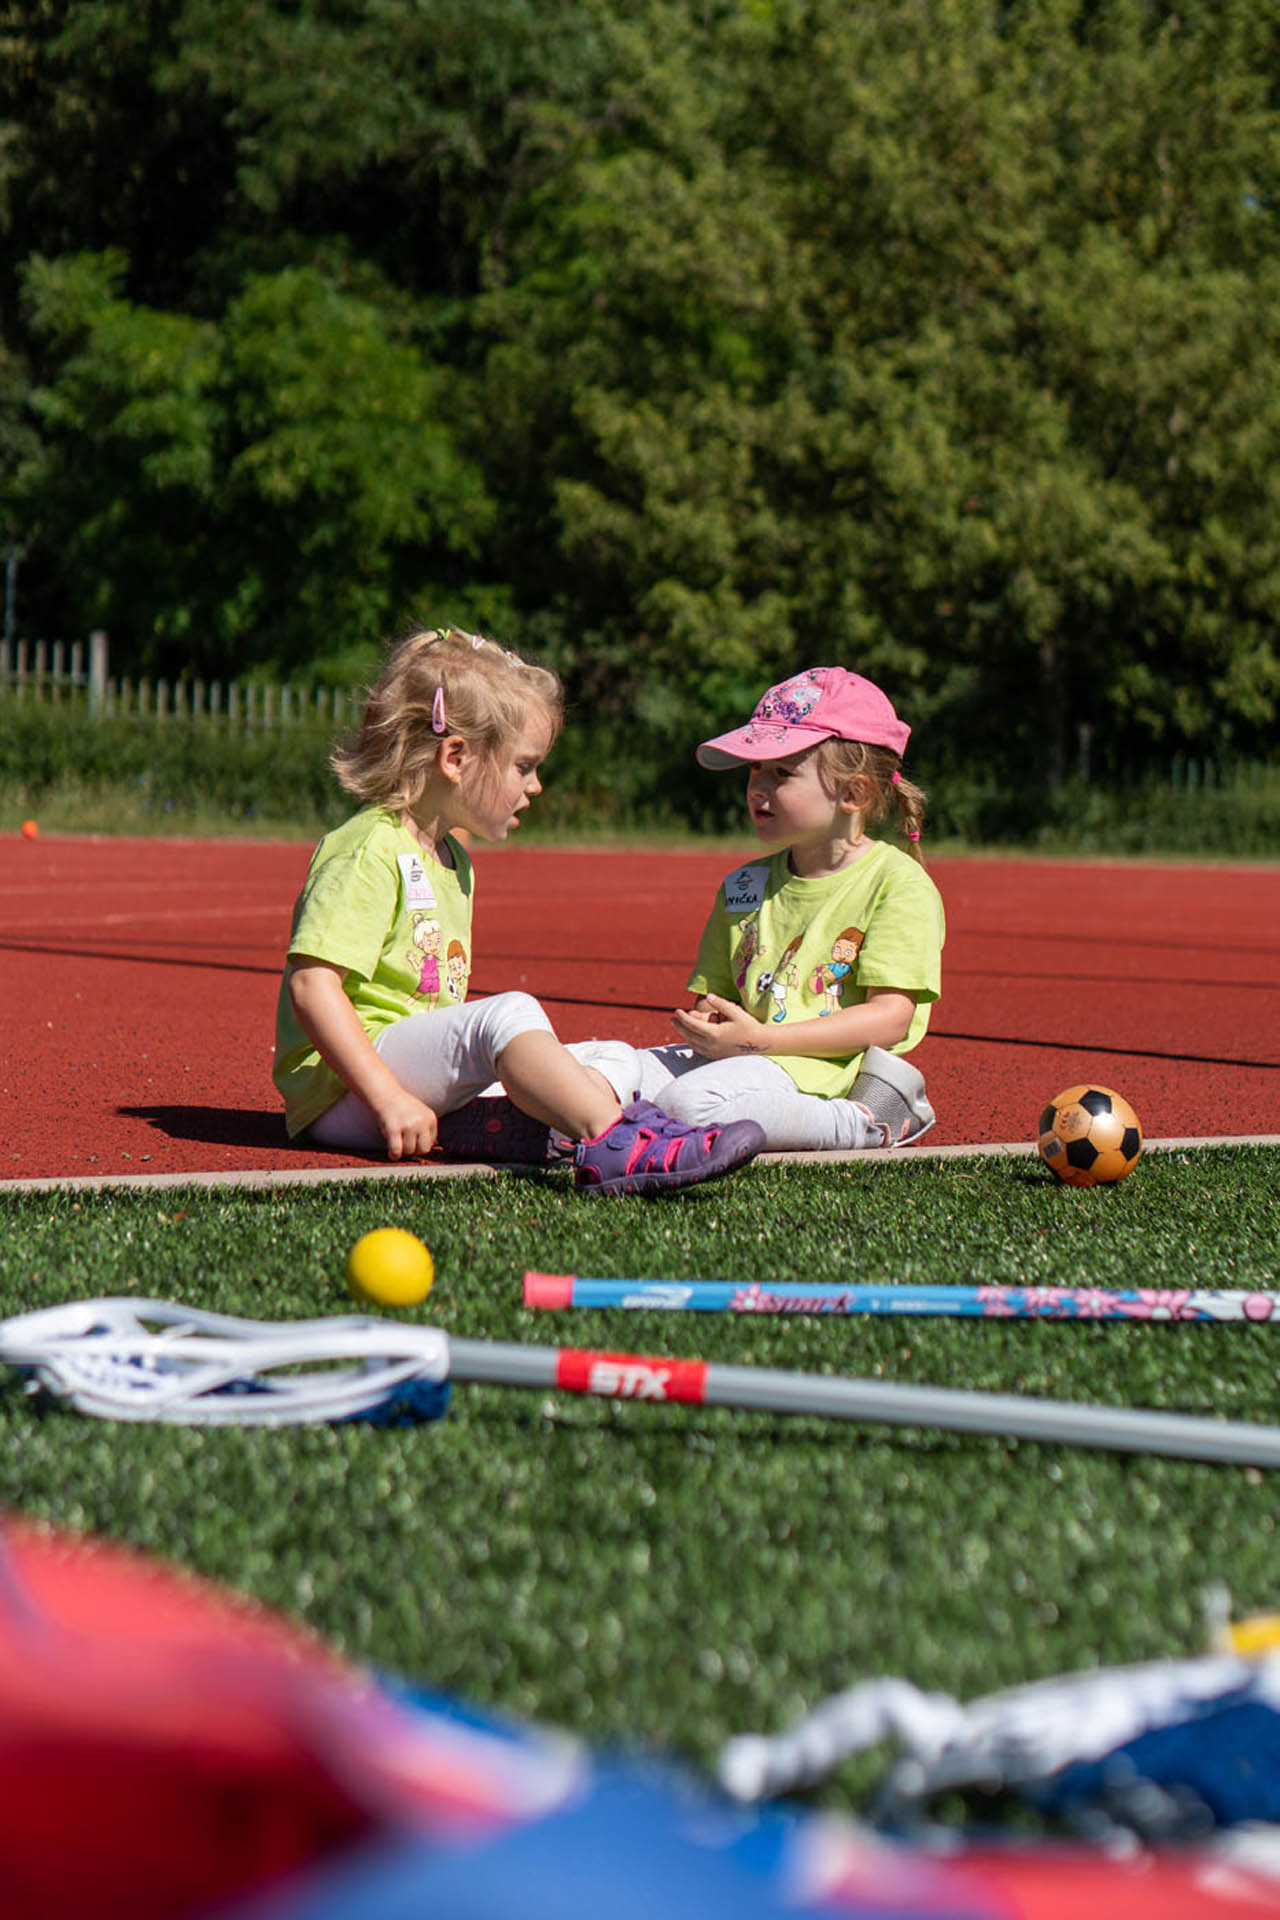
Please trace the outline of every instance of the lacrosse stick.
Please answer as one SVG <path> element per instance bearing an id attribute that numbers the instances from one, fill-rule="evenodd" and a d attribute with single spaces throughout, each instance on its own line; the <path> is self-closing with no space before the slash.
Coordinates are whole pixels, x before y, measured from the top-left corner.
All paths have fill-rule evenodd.
<path id="1" fill-rule="evenodd" d="M 1255 1466 L 1280 1467 L 1280 1428 L 1139 1409 L 1115 1408 L 969 1390 L 944 1389 L 682 1359 L 452 1340 L 450 1374 L 456 1380 L 547 1388 L 607 1397 L 824 1417 L 873 1424 L 926 1428 Z"/>
<path id="2" fill-rule="evenodd" d="M 919 1815 L 937 1794 L 978 1790 L 990 1802 L 998 1789 L 1014 1789 L 1046 1808 L 1069 1812 L 1073 1807 L 1152 1821 L 1178 1816 L 1200 1838 L 1206 1822 L 1275 1821 L 1280 1799 L 1273 1759 L 1280 1706 L 1280 1662 L 1217 1654 L 1189 1660 L 1167 1660 L 1069 1673 L 994 1693 L 964 1704 L 947 1695 L 926 1693 L 902 1679 L 876 1676 L 830 1697 L 781 1733 L 736 1735 L 722 1747 L 717 1770 L 721 1786 L 734 1798 L 748 1802 L 792 1793 L 824 1778 L 848 1758 L 890 1740 L 907 1756 L 892 1769 L 884 1809 L 903 1821 Z"/>
<path id="3" fill-rule="evenodd" d="M 1280 1429 L 1209 1418 L 771 1370 L 699 1361 L 447 1338 L 437 1330 L 360 1317 L 272 1324 L 250 1321 L 153 1301 L 97 1300 L 0 1321 L 0 1360 L 29 1369 L 35 1384 L 80 1410 L 125 1419 L 264 1424 L 354 1418 L 389 1420 L 420 1417 L 413 1400 L 424 1383 L 435 1390 L 434 1413 L 442 1413 L 445 1381 L 550 1389 L 601 1397 L 825 1417 L 874 1424 L 930 1428 L 1255 1466 L 1280 1467 Z M 361 1370 L 274 1374 L 272 1370 L 348 1358 L 361 1358 Z"/>
<path id="4" fill-rule="evenodd" d="M 1280 1293 L 1151 1289 L 1124 1290 L 1011 1286 L 830 1284 L 782 1282 L 772 1283 L 599 1278 L 526 1271 L 523 1282 L 524 1305 L 536 1309 L 588 1308 L 844 1316 L 936 1316 L 1005 1319 L 1259 1323 L 1270 1321 L 1280 1309 Z"/>
<path id="5" fill-rule="evenodd" d="M 363 1420 L 386 1424 L 442 1417 L 449 1399 L 447 1338 L 437 1329 L 399 1324 L 372 1316 L 345 1316 L 276 1323 L 254 1321 L 158 1300 L 106 1298 L 44 1308 L 0 1322 L 0 1361 L 27 1371 L 32 1390 L 42 1390 L 78 1411 L 127 1421 L 164 1421 L 182 1424 L 276 1425 L 326 1421 Z"/>

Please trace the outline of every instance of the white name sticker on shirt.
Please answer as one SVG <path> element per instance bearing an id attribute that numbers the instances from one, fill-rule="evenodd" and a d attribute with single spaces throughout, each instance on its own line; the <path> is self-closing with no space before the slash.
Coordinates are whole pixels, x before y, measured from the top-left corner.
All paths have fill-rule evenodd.
<path id="1" fill-rule="evenodd" d="M 424 862 L 416 853 L 404 853 L 396 857 L 402 876 L 406 909 L 420 908 L 427 909 L 435 907 L 436 899 Z"/>
<path id="2" fill-rule="evenodd" d="M 724 882 L 725 910 L 734 913 L 754 911 L 762 905 L 766 886 L 768 869 L 763 866 L 748 866 L 729 875 Z"/>

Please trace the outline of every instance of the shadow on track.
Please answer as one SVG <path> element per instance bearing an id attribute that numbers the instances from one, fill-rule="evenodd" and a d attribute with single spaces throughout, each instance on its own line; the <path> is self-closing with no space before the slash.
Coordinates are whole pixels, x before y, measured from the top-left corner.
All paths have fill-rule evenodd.
<path id="1" fill-rule="evenodd" d="M 115 1112 L 124 1117 L 142 1120 L 169 1138 L 252 1148 L 281 1148 L 289 1145 L 281 1110 L 199 1105 L 147 1105 L 118 1107 Z"/>

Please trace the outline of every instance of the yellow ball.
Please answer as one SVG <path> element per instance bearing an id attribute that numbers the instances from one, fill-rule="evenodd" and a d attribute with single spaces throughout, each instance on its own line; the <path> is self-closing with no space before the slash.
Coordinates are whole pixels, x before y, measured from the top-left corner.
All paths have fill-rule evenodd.
<path id="1" fill-rule="evenodd" d="M 414 1305 L 425 1299 L 433 1284 L 434 1264 L 428 1248 L 413 1234 L 401 1228 L 381 1228 L 365 1234 L 352 1247 L 347 1260 L 346 1277 L 349 1290 L 359 1301 L 378 1306 L 405 1307 Z"/>

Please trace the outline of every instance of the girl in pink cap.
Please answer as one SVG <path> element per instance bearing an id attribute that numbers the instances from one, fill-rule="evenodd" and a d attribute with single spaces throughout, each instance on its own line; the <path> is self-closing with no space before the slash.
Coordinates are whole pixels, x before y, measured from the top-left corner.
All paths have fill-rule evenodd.
<path id="1" fill-rule="evenodd" d="M 919 848 L 925 795 L 901 773 L 909 731 L 880 687 L 841 667 L 818 667 L 768 689 L 745 726 L 702 743 L 696 757 L 710 769 L 745 769 L 747 806 L 764 854 L 727 875 L 709 915 L 689 982 L 695 1005 L 671 1016 L 681 1043 L 643 1053 L 642 1095 L 688 1125 L 754 1118 L 772 1150 L 848 1149 L 911 1144 L 935 1122 L 921 1074 L 903 1057 L 921 1041 L 939 991 L 944 922 L 941 897 L 922 864 Z M 896 814 L 907 852 L 871 835 L 891 812 Z"/>

